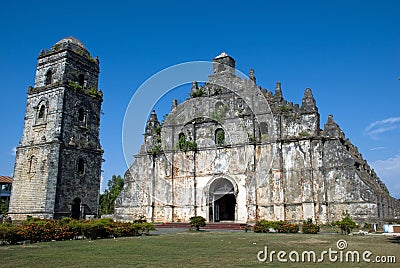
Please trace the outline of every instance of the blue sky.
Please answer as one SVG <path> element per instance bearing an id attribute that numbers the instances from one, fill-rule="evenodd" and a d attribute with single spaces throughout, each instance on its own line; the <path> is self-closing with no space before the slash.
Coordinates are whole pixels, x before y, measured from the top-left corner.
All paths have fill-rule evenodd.
<path id="1" fill-rule="evenodd" d="M 393 195 L 400 199 L 400 113 L 399 108 L 400 88 L 400 1 L 258 1 L 250 3 L 246 1 L 142 1 L 138 3 L 131 1 L 5 1 L 0 10 L 0 73 L 2 93 L 0 109 L 2 129 L 0 133 L 0 175 L 11 175 L 13 171 L 15 148 L 21 138 L 25 108 L 27 87 L 34 82 L 36 59 L 41 49 L 50 47 L 64 37 L 73 36 L 82 41 L 93 56 L 99 55 L 101 69 L 99 86 L 104 92 L 103 115 L 101 120 L 101 142 L 105 151 L 103 168 L 104 186 L 113 174 L 123 174 L 127 168 L 123 155 L 121 134 L 125 111 L 135 90 L 152 75 L 172 65 L 197 60 L 208 61 L 224 50 L 235 58 L 237 68 L 247 74 L 250 68 L 254 68 L 258 85 L 273 91 L 277 80 L 281 82 L 284 96 L 289 102 L 300 103 L 306 86 L 312 88 L 321 116 L 321 127 L 325 123 L 329 114 L 333 114 L 335 120 L 386 184 Z M 134 136 L 136 146 L 133 150 L 137 152 L 144 136 Z M 145 121 L 137 128 L 143 132 Z M 164 112 L 158 113 L 161 120 Z"/>

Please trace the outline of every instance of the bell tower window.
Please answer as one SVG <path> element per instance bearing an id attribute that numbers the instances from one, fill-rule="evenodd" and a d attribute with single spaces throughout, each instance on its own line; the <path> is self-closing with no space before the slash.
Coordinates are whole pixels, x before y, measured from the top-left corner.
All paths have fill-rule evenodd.
<path id="1" fill-rule="evenodd" d="M 83 108 L 80 108 L 78 112 L 78 118 L 79 122 L 84 122 L 85 120 L 85 113 Z"/>
<path id="2" fill-rule="evenodd" d="M 79 175 L 83 175 L 85 170 L 85 163 L 83 158 L 79 158 L 78 160 L 77 167 L 77 172 Z"/>
<path id="3" fill-rule="evenodd" d="M 86 113 L 84 109 L 82 108 L 81 107 L 78 111 L 78 115 L 77 113 L 78 119 L 78 125 L 82 127 L 85 127 L 86 125 Z"/>
<path id="4" fill-rule="evenodd" d="M 53 75 L 51 70 L 48 70 L 45 76 L 45 86 L 50 85 L 52 82 L 52 77 Z"/>
<path id="5" fill-rule="evenodd" d="M 83 88 L 84 86 L 85 79 L 84 74 L 79 74 L 78 78 L 78 82 L 81 87 Z"/>
<path id="6" fill-rule="evenodd" d="M 45 116 L 45 107 L 46 109 L 45 105 L 41 105 L 39 111 L 38 118 L 43 120 Z"/>
<path id="7" fill-rule="evenodd" d="M 47 112 L 47 107 L 48 105 L 46 101 L 40 101 L 40 102 L 36 108 L 35 106 L 36 112 L 36 120 L 35 124 L 42 124 L 46 122 Z"/>

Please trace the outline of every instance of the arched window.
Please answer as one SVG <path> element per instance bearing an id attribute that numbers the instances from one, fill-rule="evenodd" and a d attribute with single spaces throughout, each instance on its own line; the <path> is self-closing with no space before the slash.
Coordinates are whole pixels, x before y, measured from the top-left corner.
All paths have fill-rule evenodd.
<path id="1" fill-rule="evenodd" d="M 78 118 L 79 122 L 84 122 L 85 120 L 85 112 L 83 108 L 80 108 L 78 111 Z"/>
<path id="2" fill-rule="evenodd" d="M 181 150 L 183 150 L 186 144 L 186 137 L 184 133 L 180 133 L 178 137 L 179 137 L 178 143 L 180 151 Z"/>
<path id="3" fill-rule="evenodd" d="M 85 170 L 85 163 L 83 158 L 79 158 L 78 160 L 77 167 L 77 173 L 81 175 L 84 174 Z"/>
<path id="4" fill-rule="evenodd" d="M 52 82 L 52 75 L 53 75 L 51 70 L 48 70 L 45 76 L 45 85 L 50 85 Z"/>
<path id="5" fill-rule="evenodd" d="M 218 128 L 215 132 L 215 144 L 218 146 L 223 146 L 225 143 L 225 134 L 223 129 L 222 128 Z"/>
<path id="6" fill-rule="evenodd" d="M 224 104 L 220 101 L 218 101 L 215 105 L 215 109 L 217 110 L 221 108 L 223 105 Z"/>
<path id="7" fill-rule="evenodd" d="M 81 87 L 83 88 L 85 79 L 84 74 L 79 74 L 78 78 L 78 82 Z"/>
<path id="8" fill-rule="evenodd" d="M 45 117 L 45 111 L 46 107 L 43 103 L 40 107 L 38 115 L 39 120 L 40 119 L 44 119 Z"/>

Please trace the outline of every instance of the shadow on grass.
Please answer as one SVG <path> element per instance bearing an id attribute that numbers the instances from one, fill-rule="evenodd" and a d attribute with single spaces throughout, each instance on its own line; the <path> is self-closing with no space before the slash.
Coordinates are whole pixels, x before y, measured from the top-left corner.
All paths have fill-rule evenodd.
<path id="1" fill-rule="evenodd" d="M 400 244 L 400 236 L 396 236 L 398 237 L 391 237 L 387 239 L 392 243 L 395 243 Z"/>
<path id="2" fill-rule="evenodd" d="M 211 232 L 209 230 L 205 230 L 199 229 L 201 230 L 192 229 L 188 229 L 187 232 L 199 233 L 204 232 Z"/>

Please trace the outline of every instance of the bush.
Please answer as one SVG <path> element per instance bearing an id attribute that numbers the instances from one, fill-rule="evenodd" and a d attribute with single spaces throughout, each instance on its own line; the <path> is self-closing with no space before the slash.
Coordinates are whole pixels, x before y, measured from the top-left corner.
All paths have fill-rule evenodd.
<path id="1" fill-rule="evenodd" d="M 335 225 L 339 227 L 341 229 L 341 233 L 344 234 L 350 234 L 351 232 L 357 225 L 352 219 L 347 211 L 345 213 L 344 211 L 342 215 L 343 217 L 341 221 L 339 221 L 335 222 Z"/>
<path id="2" fill-rule="evenodd" d="M 52 239 L 55 226 L 52 226 L 52 223 L 46 220 L 33 220 L 31 219 L 21 225 L 22 233 L 25 238 L 25 240 L 29 240 L 32 242 L 42 242 L 51 241 Z"/>
<path id="3" fill-rule="evenodd" d="M 83 226 L 83 235 L 88 238 L 93 240 L 99 238 L 108 238 L 112 233 L 112 220 L 110 219 L 99 219 L 101 220 L 87 221 Z"/>
<path id="4" fill-rule="evenodd" d="M 206 224 L 206 219 L 204 217 L 200 216 L 194 216 L 190 218 L 190 226 L 192 227 L 196 227 L 196 230 L 199 231 L 200 229 L 200 227 L 204 227 Z"/>
<path id="5" fill-rule="evenodd" d="M 144 222 L 139 224 L 141 224 L 141 233 L 139 234 L 149 235 L 150 233 L 150 231 L 154 231 L 155 229 L 154 225 L 152 223 Z M 205 227 L 205 224 L 204 225 Z"/>
<path id="6" fill-rule="evenodd" d="M 262 219 L 262 220 L 257 221 L 253 228 L 253 231 L 257 233 L 267 233 L 272 231 L 273 232 L 277 232 L 282 224 L 283 224 L 283 221 L 270 221 Z"/>
<path id="7" fill-rule="evenodd" d="M 65 221 L 69 227 L 69 228 L 72 233 L 72 239 L 78 239 L 78 237 L 82 236 L 83 238 L 83 232 L 86 223 L 83 221 L 78 220 L 70 218 L 64 218 L 69 220 L 65 220 Z M 64 220 L 63 218 L 62 222 Z"/>
<path id="8" fill-rule="evenodd" d="M 113 231 L 112 235 L 115 237 L 121 237 L 138 236 L 139 234 L 138 228 L 132 223 L 128 223 L 116 222 L 114 223 L 113 224 Z"/>
<path id="9" fill-rule="evenodd" d="M 42 242 L 56 240 L 65 240 L 76 239 L 80 236 L 92 239 L 114 237 L 130 236 L 149 235 L 155 228 L 153 224 L 145 222 L 128 223 L 114 222 L 110 219 L 90 220 L 78 220 L 67 218 L 60 220 L 48 220 L 30 219 L 24 222 L 19 226 L 15 226 L 11 224 L 0 224 L 0 244 L 14 244 L 21 241 L 28 240 L 31 242 Z"/>
<path id="10" fill-rule="evenodd" d="M 19 231 L 18 231 L 20 235 L 23 240 L 29 240 L 32 242 L 43 242 L 55 240 L 68 240 L 74 238 L 74 233 L 70 226 L 63 221 L 47 220 L 30 219 L 19 226 Z"/>
<path id="11" fill-rule="evenodd" d="M 296 233 L 300 230 L 298 224 L 292 224 L 287 222 L 281 221 L 270 221 L 262 219 L 257 222 L 256 223 L 253 228 L 253 231 L 259 233 L 279 232 L 280 233 Z"/>
<path id="12" fill-rule="evenodd" d="M 302 227 L 302 233 L 307 234 L 317 234 L 320 230 L 320 226 L 312 222 L 312 219 L 307 219 L 307 221 L 304 221 Z"/>
<path id="13" fill-rule="evenodd" d="M 23 239 L 18 231 L 19 231 L 18 227 L 11 225 L 13 224 L 7 223 L 3 223 L 5 224 L 0 223 L 0 245 L 3 244 L 14 244 L 19 241 L 22 241 Z"/>
<path id="14" fill-rule="evenodd" d="M 281 233 L 298 233 L 299 229 L 299 225 L 297 224 L 293 224 L 285 222 L 279 227 L 278 232 Z"/>

